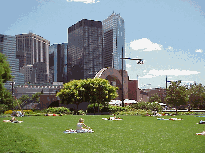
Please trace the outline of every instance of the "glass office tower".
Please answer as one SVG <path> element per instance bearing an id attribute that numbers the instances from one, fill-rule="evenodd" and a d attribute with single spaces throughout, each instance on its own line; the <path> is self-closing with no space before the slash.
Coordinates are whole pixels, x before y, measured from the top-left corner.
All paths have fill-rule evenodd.
<path id="1" fill-rule="evenodd" d="M 116 68 L 114 69 L 121 70 L 122 68 L 122 60 L 120 59 L 122 56 L 122 46 L 123 48 L 123 57 L 125 57 L 125 35 L 124 20 L 120 15 L 113 12 L 107 19 L 103 20 L 102 24 L 103 30 L 103 58 L 104 68 L 109 67 Z M 123 69 L 126 70 L 126 65 L 124 60 L 123 63 Z"/>
<path id="2" fill-rule="evenodd" d="M 102 21 L 97 21 L 84 19 L 68 28 L 68 59 L 67 57 L 68 63 L 68 76 L 69 80 L 70 80 L 77 79 L 75 80 L 82 79 L 93 78 L 98 71 L 103 68 L 102 53 Z"/>
<path id="3" fill-rule="evenodd" d="M 49 47 L 49 62 L 50 82 L 68 82 L 67 77 L 67 49 L 68 43 L 63 43 L 61 44 L 54 44 Z"/>
<path id="4" fill-rule="evenodd" d="M 16 38 L 15 36 L 5 35 L 0 34 L 0 52 L 7 56 L 7 61 L 9 62 L 11 70 L 11 75 L 14 76 L 13 82 L 14 80 L 15 84 L 15 85 L 19 85 L 24 84 L 24 74 L 20 73 L 19 70 L 19 59 L 16 58 Z M 8 89 L 9 88 L 11 88 L 11 84 L 10 86 L 11 81 L 7 81 L 9 82 L 5 83 L 5 87 Z"/>

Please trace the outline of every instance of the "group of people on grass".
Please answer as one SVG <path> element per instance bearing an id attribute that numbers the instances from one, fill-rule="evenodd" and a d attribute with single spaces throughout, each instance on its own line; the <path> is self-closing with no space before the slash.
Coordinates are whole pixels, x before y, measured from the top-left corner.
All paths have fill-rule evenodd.
<path id="1" fill-rule="evenodd" d="M 90 132 L 90 133 L 94 132 L 91 128 L 84 124 L 84 119 L 80 118 L 78 124 L 77 122 L 77 126 L 76 130 L 71 130 L 73 129 L 67 130 L 66 131 L 66 132 L 81 133 L 85 133 Z M 21 123 L 24 121 L 19 121 L 13 116 L 19 117 L 23 117 L 24 115 L 25 114 L 21 111 L 16 112 L 18 113 L 13 113 L 11 114 L 12 118 L 11 120 L 3 120 L 3 122 L 19 123 Z M 116 117 L 114 113 L 114 117 L 104 118 L 101 119 L 108 120 L 123 120 L 119 117 Z M 181 118 L 171 118 L 167 119 L 161 118 L 156 118 L 159 120 L 184 120 Z M 57 114 L 45 114 L 45 116 L 63 116 L 60 114 L 61 115 Z M 205 121 L 201 120 L 200 119 L 199 123 L 195 123 L 198 124 L 205 124 Z M 196 135 L 205 135 L 205 131 L 201 132 L 203 133 L 196 133 Z"/>

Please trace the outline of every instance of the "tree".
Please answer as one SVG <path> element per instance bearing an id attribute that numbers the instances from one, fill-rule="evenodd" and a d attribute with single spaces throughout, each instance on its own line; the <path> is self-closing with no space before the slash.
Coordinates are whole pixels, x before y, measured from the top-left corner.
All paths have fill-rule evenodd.
<path id="1" fill-rule="evenodd" d="M 181 81 L 177 81 L 175 82 L 171 82 L 171 84 L 167 90 L 166 98 L 166 102 L 171 105 L 174 106 L 175 106 L 176 110 L 176 114 L 177 113 L 177 109 L 180 105 L 184 105 L 187 104 L 188 98 L 187 92 L 187 88 L 184 86 L 180 86 Z"/>
<path id="2" fill-rule="evenodd" d="M 150 99 L 149 97 L 149 102 L 159 102 L 160 104 L 161 100 L 161 96 L 160 98 L 159 94 L 155 93 L 156 94 L 151 95 Z"/>
<path id="3" fill-rule="evenodd" d="M 40 95 L 43 93 L 39 92 L 36 92 L 38 93 L 33 94 L 31 100 L 35 103 L 39 103 L 40 101 Z"/>
<path id="4" fill-rule="evenodd" d="M 30 102 L 30 97 L 27 95 L 22 95 L 18 100 L 19 105 L 21 105 L 27 103 L 29 100 Z"/>
<path id="5" fill-rule="evenodd" d="M 117 87 L 111 86 L 108 81 L 104 79 L 97 78 L 95 79 L 74 80 L 64 84 L 64 88 L 59 91 L 56 96 L 59 96 L 61 100 L 61 103 L 65 104 L 74 103 L 77 105 L 77 111 L 78 109 L 78 104 L 81 102 L 87 102 L 94 103 L 94 107 L 95 105 L 95 103 L 101 104 L 105 104 L 105 102 L 109 102 L 110 100 L 115 98 L 118 96 L 116 91 L 117 89 Z"/>
<path id="6" fill-rule="evenodd" d="M 0 106 L 2 110 L 11 109 L 13 106 L 15 100 L 14 97 L 13 98 L 11 92 L 8 91 L 5 87 L 1 87 L 0 88 L 1 88 L 0 93 Z M 0 86 L 2 85 L 3 86 L 4 84 L 0 84 Z"/>
<path id="7" fill-rule="evenodd" d="M 7 58 L 4 54 L 0 53 L 0 83 L 5 83 L 13 78 L 11 74 L 11 71 L 9 65 L 9 61 L 8 63 Z"/>
<path id="8" fill-rule="evenodd" d="M 202 109 L 205 105 L 205 87 L 201 84 L 195 85 L 197 84 L 193 85 L 192 85 L 188 92 L 189 96 L 189 104 L 192 105 L 190 106 L 194 108 L 198 108 Z"/>
<path id="9" fill-rule="evenodd" d="M 6 82 L 11 80 L 14 77 L 11 75 L 11 71 L 9 65 L 9 64 L 5 55 L 1 53 L 0 54 L 0 107 L 3 109 L 7 109 L 12 107 L 13 99 L 12 94 L 4 87 L 4 83 L 6 83 Z"/>
<path id="10" fill-rule="evenodd" d="M 82 95 L 84 95 L 84 91 L 85 92 L 83 88 L 82 89 L 82 85 L 83 81 L 81 80 L 74 80 L 64 84 L 64 88 L 59 91 L 59 92 L 55 95 L 60 97 L 62 105 L 63 104 L 68 104 L 73 103 L 77 105 L 77 109 L 78 111 L 78 107 L 79 103 L 83 101 L 84 100 Z"/>
<path id="11" fill-rule="evenodd" d="M 95 78 L 97 79 L 87 79 L 87 83 L 83 86 L 86 90 L 86 100 L 94 104 L 94 108 L 96 102 L 98 105 L 98 113 L 99 111 L 99 104 L 106 105 L 105 104 L 105 103 L 111 101 L 111 100 L 116 98 L 118 95 L 116 91 L 117 91 L 118 87 L 111 86 L 108 80 L 99 78 Z M 95 111 L 95 108 L 94 109 Z"/>

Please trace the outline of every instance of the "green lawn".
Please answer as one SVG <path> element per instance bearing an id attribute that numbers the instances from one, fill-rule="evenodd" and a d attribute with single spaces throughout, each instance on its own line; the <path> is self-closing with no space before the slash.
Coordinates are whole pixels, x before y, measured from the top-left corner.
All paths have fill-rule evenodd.
<path id="1" fill-rule="evenodd" d="M 185 152 L 194 152 L 199 153 L 205 151 L 205 136 L 198 136 L 194 134 L 205 130 L 205 125 L 196 124 L 200 119 L 205 120 L 203 117 L 187 116 L 177 116 L 185 119 L 181 121 L 167 121 L 159 120 L 155 117 L 127 116 L 120 116 L 124 119 L 121 121 L 105 121 L 100 118 L 107 117 L 107 115 L 85 116 L 67 115 L 69 116 L 50 116 L 46 117 L 42 116 L 37 116 L 17 118 L 19 120 L 23 120 L 24 122 L 20 124 L 4 123 L 3 120 L 8 118 L 0 118 L 0 152 L 43 152 L 47 153 L 80 152 L 102 153 L 117 152 L 124 153 L 137 152 L 161 152 L 163 153 L 168 152 L 172 153 Z M 85 119 L 85 123 L 93 129 L 96 133 L 88 133 L 68 134 L 62 133 L 66 129 L 75 129 L 78 120 L 81 117 Z"/>

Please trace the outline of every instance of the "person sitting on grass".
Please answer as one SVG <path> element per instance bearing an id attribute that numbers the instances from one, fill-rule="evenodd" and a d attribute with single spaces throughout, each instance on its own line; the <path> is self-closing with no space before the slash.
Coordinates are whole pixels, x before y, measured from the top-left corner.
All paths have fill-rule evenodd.
<path id="1" fill-rule="evenodd" d="M 90 130 L 90 126 L 89 128 L 88 126 L 84 124 L 84 119 L 80 118 L 78 123 L 77 124 L 77 130 L 76 128 L 77 133 L 85 133 L 89 131 Z M 85 127 L 86 127 L 86 128 L 85 129 Z M 87 128 L 89 129 L 86 129 Z"/>

